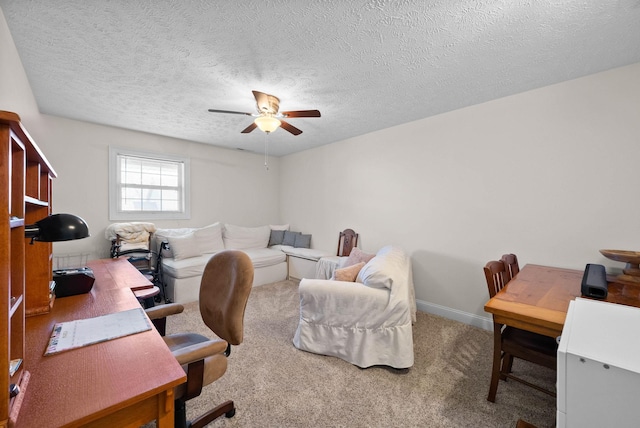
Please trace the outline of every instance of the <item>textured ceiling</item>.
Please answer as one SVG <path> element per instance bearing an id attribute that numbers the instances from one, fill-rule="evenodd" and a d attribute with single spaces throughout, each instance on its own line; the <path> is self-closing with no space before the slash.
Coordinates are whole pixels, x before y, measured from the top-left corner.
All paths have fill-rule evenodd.
<path id="1" fill-rule="evenodd" d="M 209 113 L 208 108 L 252 112 L 256 109 L 252 89 L 279 96 L 281 110 L 319 109 L 322 118 L 296 118 L 288 121 L 305 132 L 296 137 L 280 129 L 268 136 L 270 155 L 284 155 L 486 101 L 640 61 L 640 0 L 468 0 L 350 0 L 227 0 L 121 0 L 103 1 L 0 0 L 0 4 L 42 113 L 262 153 L 266 135 L 257 130 L 248 135 L 239 132 L 251 123 L 252 117 Z"/>

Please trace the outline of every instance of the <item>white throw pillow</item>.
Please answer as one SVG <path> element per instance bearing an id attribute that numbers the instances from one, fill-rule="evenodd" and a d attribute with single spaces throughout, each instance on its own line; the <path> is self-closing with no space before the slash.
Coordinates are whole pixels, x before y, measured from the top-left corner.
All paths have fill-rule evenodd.
<path id="1" fill-rule="evenodd" d="M 208 226 L 195 230 L 194 234 L 199 247 L 200 247 L 200 254 L 206 254 L 215 253 L 225 249 L 222 234 L 222 225 L 218 222 L 217 222 Z"/>
<path id="2" fill-rule="evenodd" d="M 391 246 L 386 246 L 379 250 L 376 255 L 361 269 L 357 276 L 356 281 L 368 286 L 376 288 L 386 288 L 391 289 L 394 276 L 398 277 L 400 268 L 403 264 L 404 258 L 403 252 Z"/>
<path id="3" fill-rule="evenodd" d="M 175 228 L 173 229 L 157 229 L 155 234 L 156 244 L 154 251 L 159 252 L 161 247 L 161 243 L 169 240 L 169 237 L 175 237 L 184 236 L 192 233 L 196 229 L 190 228 Z M 173 253 L 171 249 L 167 250 L 162 250 L 162 256 L 168 258 L 172 258 L 174 257 Z"/>
<path id="4" fill-rule="evenodd" d="M 271 231 L 271 227 L 267 225 L 258 227 L 245 227 L 227 224 L 224 225 L 223 235 L 224 245 L 226 249 L 238 249 L 261 248 L 267 248 Z"/>
<path id="5" fill-rule="evenodd" d="M 173 253 L 174 260 L 180 260 L 188 258 L 200 256 L 200 248 L 198 244 L 194 233 L 182 236 L 168 237 L 169 244 Z"/>
<path id="6" fill-rule="evenodd" d="M 282 225 L 270 225 L 270 229 L 273 230 L 284 231 L 289 230 L 290 225 L 289 224 L 286 224 Z"/>

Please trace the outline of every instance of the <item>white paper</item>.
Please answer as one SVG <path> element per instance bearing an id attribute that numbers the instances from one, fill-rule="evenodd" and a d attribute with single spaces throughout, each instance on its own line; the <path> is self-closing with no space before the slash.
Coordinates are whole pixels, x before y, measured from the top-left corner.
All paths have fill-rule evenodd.
<path id="1" fill-rule="evenodd" d="M 137 308 L 129 310 L 92 318 L 60 323 L 55 325 L 47 348 L 45 352 L 45 356 L 72 349 L 89 345 L 149 330 L 152 328 L 142 308 Z"/>

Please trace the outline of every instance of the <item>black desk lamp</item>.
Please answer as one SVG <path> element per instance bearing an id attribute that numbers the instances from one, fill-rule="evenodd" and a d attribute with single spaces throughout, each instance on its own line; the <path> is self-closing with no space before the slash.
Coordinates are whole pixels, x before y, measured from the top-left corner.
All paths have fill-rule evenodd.
<path id="1" fill-rule="evenodd" d="M 38 221 L 34 224 L 25 226 L 25 238 L 31 238 L 31 245 L 34 241 L 51 242 L 66 241 L 85 238 L 89 236 L 89 231 L 86 222 L 81 218 L 77 216 L 69 214 L 52 214 Z M 55 284 L 54 290 L 56 297 L 64 297 L 89 292 L 93 285 L 94 279 L 93 274 L 90 270 L 84 271 L 89 268 L 83 268 L 69 275 L 56 275 L 55 270 L 53 277 Z"/>
<path id="2" fill-rule="evenodd" d="M 34 241 L 51 242 L 65 241 L 85 238 L 90 236 L 87 224 L 82 218 L 71 214 L 53 214 L 42 219 L 31 225 L 25 226 L 25 238 L 31 238 L 31 245 Z"/>

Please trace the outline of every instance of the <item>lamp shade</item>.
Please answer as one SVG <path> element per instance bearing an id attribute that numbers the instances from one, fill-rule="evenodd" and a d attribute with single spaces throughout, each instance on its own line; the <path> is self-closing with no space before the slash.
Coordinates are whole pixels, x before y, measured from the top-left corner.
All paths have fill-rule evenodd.
<path id="1" fill-rule="evenodd" d="M 269 133 L 274 131 L 281 125 L 281 121 L 271 116 L 260 116 L 255 119 L 254 122 L 258 127 L 258 128 L 264 132 Z"/>
<path id="2" fill-rule="evenodd" d="M 31 225 L 25 226 L 25 237 L 36 241 L 51 242 L 74 240 L 89 237 L 89 232 L 88 227 L 85 221 L 80 217 L 70 214 L 53 214 L 42 219 Z"/>

